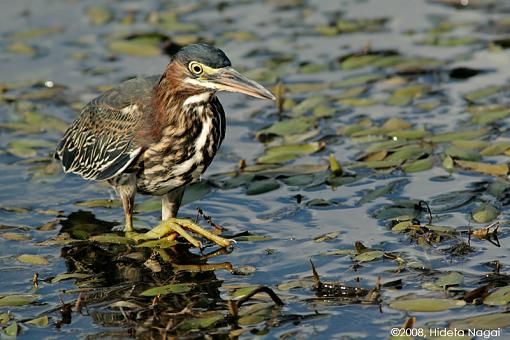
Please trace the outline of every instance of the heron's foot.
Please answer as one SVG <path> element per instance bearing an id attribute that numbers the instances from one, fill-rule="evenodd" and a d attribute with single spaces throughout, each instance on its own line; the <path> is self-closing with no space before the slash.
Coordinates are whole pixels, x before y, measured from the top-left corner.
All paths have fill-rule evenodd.
<path id="1" fill-rule="evenodd" d="M 171 240 L 175 239 L 177 235 L 180 235 L 195 247 L 202 248 L 202 243 L 187 232 L 189 231 L 215 243 L 222 247 L 228 247 L 236 241 L 223 238 L 206 230 L 199 226 L 189 219 L 170 218 L 170 219 L 163 221 L 157 226 L 148 232 L 134 236 L 133 237 L 136 241 L 140 240 L 157 239 L 167 237 Z"/>

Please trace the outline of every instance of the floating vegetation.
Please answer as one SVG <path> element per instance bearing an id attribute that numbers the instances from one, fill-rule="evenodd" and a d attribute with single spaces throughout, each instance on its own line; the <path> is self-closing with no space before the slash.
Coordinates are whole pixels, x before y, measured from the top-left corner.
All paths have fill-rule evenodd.
<path id="1" fill-rule="evenodd" d="M 506 256 L 510 199 L 509 168 L 510 74 L 504 60 L 510 46 L 510 22 L 504 15 L 510 8 L 503 0 L 438 0 L 423 2 L 424 12 L 416 11 L 403 21 L 398 11 L 387 18 L 380 6 L 395 6 L 395 1 L 348 2 L 341 8 L 333 1 L 270 0 L 263 2 L 249 1 L 206 4 L 195 1 L 112 6 L 89 3 L 53 4 L 55 11 L 40 10 L 43 3 L 22 11 L 3 11 L 0 15 L 8 31 L 2 31 L 4 72 L 0 86 L 0 184 L 0 274 L 3 286 L 0 292 L 0 337 L 74 337 L 77 331 L 89 338 L 181 338 L 312 337 L 327 338 L 387 336 L 390 325 L 411 329 L 438 327 L 509 331 L 510 278 Z M 134 221 L 139 236 L 122 234 L 122 205 L 106 187 L 63 175 L 53 156 L 56 142 L 85 103 L 122 80 L 152 72 L 183 45 L 207 41 L 229 52 L 234 66 L 271 88 L 278 99 L 275 106 L 233 98 L 226 102 L 227 138 L 210 171 L 187 189 L 179 216 L 193 219 L 212 233 L 237 241 L 233 247 L 221 250 L 206 242 L 201 249 L 191 249 L 184 239 L 143 233 L 159 223 L 162 201 L 154 196 L 136 203 Z M 470 22 L 461 13 L 467 8 Z M 60 13 L 57 26 L 53 14 Z"/>

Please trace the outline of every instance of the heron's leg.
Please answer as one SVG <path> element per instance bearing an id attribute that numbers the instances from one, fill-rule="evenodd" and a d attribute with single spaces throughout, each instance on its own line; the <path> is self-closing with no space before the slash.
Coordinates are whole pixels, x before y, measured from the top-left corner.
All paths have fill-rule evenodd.
<path id="1" fill-rule="evenodd" d="M 180 187 L 168 193 L 162 197 L 162 220 L 164 221 L 176 217 L 181 204 L 184 191 L 184 187 Z"/>
<path id="2" fill-rule="evenodd" d="M 109 182 L 114 186 L 116 191 L 121 199 L 124 211 L 125 219 L 125 226 L 124 231 L 129 232 L 134 231 L 133 222 L 132 224 L 133 216 L 134 200 L 136 192 L 136 178 L 135 174 L 124 174 L 119 176 L 114 180 Z"/>
<path id="3" fill-rule="evenodd" d="M 162 196 L 162 222 L 176 217 L 178 210 L 180 207 L 182 199 L 184 192 L 184 187 L 180 187 Z M 166 237 L 170 240 L 174 240 L 179 234 L 176 232 L 174 232 Z M 193 240 L 197 242 L 199 241 Z"/>

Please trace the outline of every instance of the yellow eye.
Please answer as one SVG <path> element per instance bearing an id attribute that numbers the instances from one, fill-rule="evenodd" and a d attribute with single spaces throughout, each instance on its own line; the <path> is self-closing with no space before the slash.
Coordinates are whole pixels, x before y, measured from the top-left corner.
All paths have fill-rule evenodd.
<path id="1" fill-rule="evenodd" d="M 195 62 L 191 62 L 189 65 L 189 70 L 193 73 L 197 75 L 201 75 L 199 74 L 203 73 L 203 68 L 199 63 Z"/>

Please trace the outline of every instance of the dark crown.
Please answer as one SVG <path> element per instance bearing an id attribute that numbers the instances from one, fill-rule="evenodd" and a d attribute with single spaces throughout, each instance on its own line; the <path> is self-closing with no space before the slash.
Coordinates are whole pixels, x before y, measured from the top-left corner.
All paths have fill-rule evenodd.
<path id="1" fill-rule="evenodd" d="M 210 67 L 215 68 L 219 68 L 231 66 L 231 62 L 222 50 L 212 46 L 204 44 L 192 44 L 184 47 L 173 57 L 182 63 L 182 64 L 187 65 L 192 61 L 196 61 Z"/>

